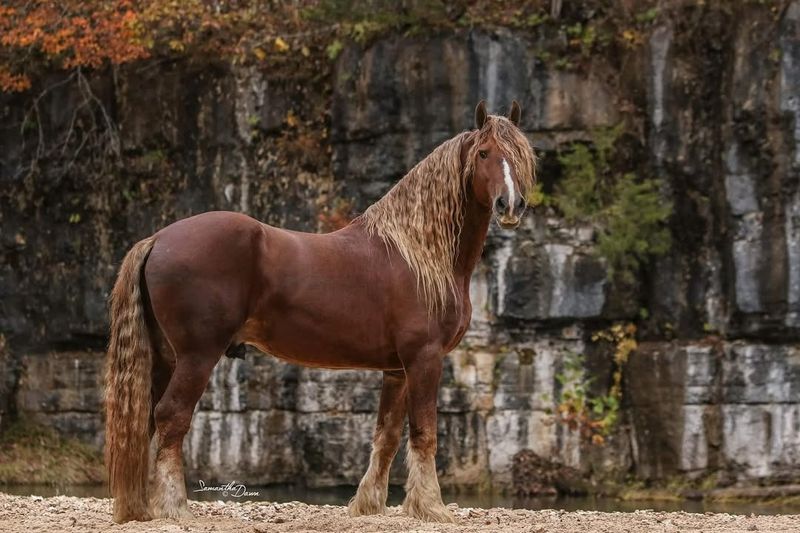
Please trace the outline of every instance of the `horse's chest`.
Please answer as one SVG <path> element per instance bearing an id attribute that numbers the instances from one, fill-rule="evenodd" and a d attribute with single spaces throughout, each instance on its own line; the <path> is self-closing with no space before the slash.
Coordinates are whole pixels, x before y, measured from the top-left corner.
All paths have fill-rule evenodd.
<path id="1" fill-rule="evenodd" d="M 468 297 L 466 297 L 461 307 L 459 315 L 450 329 L 449 340 L 445 344 L 446 347 L 445 352 L 450 352 L 457 346 L 465 334 L 469 326 L 471 319 L 471 313 L 472 307 Z"/>

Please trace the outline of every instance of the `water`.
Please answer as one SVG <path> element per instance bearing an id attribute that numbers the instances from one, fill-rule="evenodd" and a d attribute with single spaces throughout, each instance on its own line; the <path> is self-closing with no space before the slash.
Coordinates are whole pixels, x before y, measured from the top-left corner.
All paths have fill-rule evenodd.
<path id="1" fill-rule="evenodd" d="M 780 504 L 757 502 L 737 502 L 731 503 L 692 501 L 623 501 L 613 498 L 585 497 L 518 498 L 512 496 L 443 490 L 444 502 L 457 502 L 460 507 L 477 507 L 481 508 L 500 507 L 537 510 L 544 509 L 562 509 L 568 511 L 630 512 L 646 509 L 658 511 L 681 511 L 697 513 L 714 512 L 737 514 L 800 514 L 800 503 Z M 196 482 L 188 487 L 190 499 L 202 501 L 258 501 L 281 502 L 298 501 L 318 505 L 346 505 L 357 487 L 344 486 L 321 489 L 313 489 L 290 485 L 246 486 L 247 492 L 259 494 L 239 497 L 215 491 L 195 492 L 200 486 Z M 33 485 L 0 486 L 0 492 L 17 495 L 35 495 L 47 497 L 59 495 L 106 498 L 110 496 L 104 486 L 71 485 L 60 487 Z M 402 486 L 390 486 L 388 500 L 390 506 L 401 504 L 404 494 Z"/>

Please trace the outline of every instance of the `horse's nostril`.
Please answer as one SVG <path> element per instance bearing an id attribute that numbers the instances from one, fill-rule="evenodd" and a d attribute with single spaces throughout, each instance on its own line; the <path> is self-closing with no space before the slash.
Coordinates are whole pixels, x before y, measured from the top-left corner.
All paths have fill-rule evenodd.
<path id="1" fill-rule="evenodd" d="M 496 200 L 495 202 L 495 206 L 497 211 L 504 211 L 508 208 L 508 204 L 506 200 L 503 196 L 499 196 Z"/>
<path id="2" fill-rule="evenodd" d="M 526 205 L 524 198 L 520 197 L 518 197 L 516 201 L 515 210 L 516 212 L 520 212 L 525 209 Z"/>

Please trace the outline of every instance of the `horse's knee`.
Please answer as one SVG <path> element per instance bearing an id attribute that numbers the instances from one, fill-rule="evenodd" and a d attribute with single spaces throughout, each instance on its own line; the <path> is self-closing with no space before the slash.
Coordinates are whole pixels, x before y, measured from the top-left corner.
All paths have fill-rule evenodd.
<path id="1" fill-rule="evenodd" d="M 402 438 L 402 425 L 397 427 L 389 427 L 385 426 L 378 429 L 373 438 L 373 447 L 378 448 L 392 448 L 396 449 L 399 445 Z"/>
<path id="2" fill-rule="evenodd" d="M 427 429 L 413 429 L 410 431 L 409 442 L 409 449 L 420 455 L 425 456 L 435 455 L 437 444 L 437 437 L 435 431 Z"/>

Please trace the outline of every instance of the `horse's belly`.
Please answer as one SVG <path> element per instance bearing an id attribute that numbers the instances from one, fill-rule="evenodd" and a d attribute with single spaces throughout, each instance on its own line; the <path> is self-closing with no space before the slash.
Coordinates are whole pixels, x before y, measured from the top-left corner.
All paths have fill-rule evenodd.
<path id="1" fill-rule="evenodd" d="M 376 330 L 365 330 L 364 326 L 347 320 L 335 319 L 326 320 L 322 317 L 294 316 L 290 313 L 281 315 L 276 313 L 266 321 L 260 321 L 255 327 L 251 324 L 246 325 L 242 341 L 252 345 L 267 353 L 288 361 L 307 366 L 330 368 L 359 368 L 384 370 L 403 368 L 394 349 Z"/>
<path id="2" fill-rule="evenodd" d="M 302 350 L 293 345 L 284 347 L 278 346 L 257 346 L 260 350 L 291 363 L 311 367 L 335 369 L 359 369 L 382 370 L 402 370 L 402 364 L 395 354 L 380 354 L 376 356 L 362 355 L 357 353 L 341 354 L 335 357 L 331 357 L 329 352 L 314 352 Z"/>

